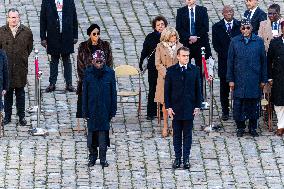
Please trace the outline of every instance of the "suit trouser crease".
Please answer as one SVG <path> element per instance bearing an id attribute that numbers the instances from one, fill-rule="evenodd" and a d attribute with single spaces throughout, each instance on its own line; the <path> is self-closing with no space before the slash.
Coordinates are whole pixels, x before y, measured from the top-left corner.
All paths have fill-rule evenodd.
<path id="1" fill-rule="evenodd" d="M 175 155 L 176 158 L 180 160 L 183 155 L 183 161 L 188 160 L 190 153 L 192 142 L 192 136 L 193 120 L 173 120 L 173 140 Z"/>
<path id="2" fill-rule="evenodd" d="M 4 98 L 4 105 L 5 117 L 6 117 L 10 118 L 12 114 L 13 98 L 13 94 L 15 90 L 16 102 L 17 114 L 19 117 L 20 118 L 24 118 L 25 116 L 25 92 L 24 87 L 19 87 L 21 88 L 10 88 L 7 92 Z"/>
<path id="3" fill-rule="evenodd" d="M 70 54 L 61 54 L 64 70 L 64 78 L 67 85 L 70 84 L 72 84 L 72 66 L 70 58 Z M 58 67 L 60 56 L 61 55 L 51 55 L 50 71 L 50 75 L 49 80 L 50 84 L 54 84 L 55 85 L 57 81 L 58 71 Z"/>
<path id="4" fill-rule="evenodd" d="M 226 78 L 220 78 L 220 100 L 222 109 L 222 113 L 226 115 L 230 114 L 229 113 L 229 96 L 230 90 L 228 82 L 227 83 Z"/>
<path id="5" fill-rule="evenodd" d="M 106 131 L 95 131 L 93 132 L 88 132 L 87 141 L 87 145 L 90 153 L 89 155 L 89 159 L 94 158 L 92 159 L 97 159 L 98 155 L 98 152 L 97 147 L 95 144 L 96 142 L 94 141 L 98 140 L 95 138 L 98 137 L 99 155 L 99 157 L 100 161 L 104 161 L 106 160 L 107 144 L 107 135 Z"/>
<path id="6" fill-rule="evenodd" d="M 254 130 L 257 129 L 258 120 L 259 116 L 259 99 L 256 98 L 254 99 L 239 98 L 235 97 L 234 100 L 233 113 L 234 119 L 236 122 L 238 130 L 239 129 L 245 129 L 246 125 L 245 126 L 245 122 L 248 118 L 249 122 L 249 128 L 250 130 Z"/>

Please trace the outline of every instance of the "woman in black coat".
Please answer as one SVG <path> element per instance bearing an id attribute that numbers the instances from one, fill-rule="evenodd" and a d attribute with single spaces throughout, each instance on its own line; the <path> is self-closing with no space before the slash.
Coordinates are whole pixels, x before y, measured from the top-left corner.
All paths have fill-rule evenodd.
<path id="1" fill-rule="evenodd" d="M 160 36 L 162 32 L 168 24 L 167 20 L 162 16 L 158 16 L 153 19 L 152 23 L 152 27 L 154 31 L 147 35 L 143 44 L 143 48 L 141 53 L 139 65 L 140 70 L 143 71 L 143 62 L 145 58 L 147 58 L 148 64 L 147 63 L 149 90 L 148 95 L 147 114 L 147 118 L 148 120 L 152 120 L 155 116 L 157 113 L 157 105 L 154 101 L 155 94 L 157 81 L 158 73 L 155 66 L 155 50 L 157 45 L 160 41 Z"/>
<path id="2" fill-rule="evenodd" d="M 277 117 L 278 121 L 277 125 L 278 127 L 276 134 L 281 137 L 284 133 L 284 84 L 283 86 L 284 80 L 284 46 L 283 39 L 283 35 L 279 37 L 272 40 L 269 47 L 267 57 L 268 55 L 268 72 L 269 82 L 272 86 L 272 102 L 273 102 Z M 284 31 L 284 21 L 282 23 L 281 21 L 281 26 L 282 34 Z"/>
<path id="3" fill-rule="evenodd" d="M 85 68 L 89 65 L 92 65 L 93 54 L 97 51 L 102 51 L 104 55 L 106 65 L 111 68 L 113 67 L 113 59 L 111 47 L 109 43 L 109 42 L 100 39 L 100 27 L 96 24 L 92 24 L 87 30 L 87 34 L 90 38 L 88 40 L 81 43 L 80 44 L 78 49 L 77 64 L 78 81 L 77 86 L 77 96 L 78 94 L 77 107 L 76 118 L 82 118 L 82 84 L 84 77 L 84 72 Z"/>

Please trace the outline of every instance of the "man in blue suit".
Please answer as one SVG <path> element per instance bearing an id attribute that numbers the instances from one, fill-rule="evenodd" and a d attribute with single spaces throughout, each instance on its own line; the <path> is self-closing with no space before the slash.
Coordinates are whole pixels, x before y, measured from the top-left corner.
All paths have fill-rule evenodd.
<path id="1" fill-rule="evenodd" d="M 229 45 L 231 41 L 232 38 L 240 34 L 241 34 L 240 29 L 240 23 L 238 20 L 234 19 L 234 9 L 230 6 L 224 6 L 223 11 L 222 13 L 224 18 L 212 26 L 212 39 L 213 47 L 217 53 L 218 55 L 218 75 L 220 79 L 220 98 L 222 109 L 222 120 L 224 121 L 228 120 L 229 116 L 229 101 L 228 97 L 230 92 L 229 85 L 226 80 L 227 66 L 227 61 Z"/>
<path id="2" fill-rule="evenodd" d="M 250 20 L 252 27 L 252 32 L 257 35 L 259 30 L 260 22 L 266 20 L 267 18 L 267 14 L 262 10 L 258 7 L 258 0 L 246 0 L 245 2 L 248 10 L 245 11 L 244 16 L 246 19 Z"/>
<path id="3" fill-rule="evenodd" d="M 257 123 L 259 116 L 259 104 L 260 98 L 262 94 L 261 90 L 267 81 L 267 63 L 265 49 L 263 40 L 259 37 L 252 33 L 252 28 L 250 20 L 244 19 L 241 23 L 241 29 L 242 35 L 239 35 L 233 38 L 230 44 L 228 53 L 227 70 L 227 82 L 229 82 L 230 89 L 234 91 L 234 97 L 233 116 L 237 126 L 237 136 L 242 137 L 246 128 L 245 121 L 249 118 L 249 133 L 254 137 L 260 136 L 256 131 L 257 127 Z"/>
<path id="4" fill-rule="evenodd" d="M 211 55 L 212 57 L 208 34 L 209 30 L 209 20 L 207 11 L 206 7 L 196 5 L 196 0 L 186 0 L 187 5 L 177 10 L 176 25 L 176 30 L 178 31 L 180 38 L 180 42 L 186 47 L 190 48 L 190 58 L 194 58 L 197 66 L 200 67 L 201 85 L 202 87 L 202 64 L 201 47 L 205 47 L 206 59 L 208 59 Z M 203 89 L 201 87 L 201 92 Z"/>
<path id="5" fill-rule="evenodd" d="M 172 166 L 175 169 L 181 167 L 181 159 L 183 156 L 183 165 L 184 169 L 189 169 L 190 166 L 189 161 L 190 152 L 192 141 L 192 134 L 193 122 L 194 116 L 198 115 L 201 106 L 201 102 L 200 79 L 199 70 L 196 66 L 189 64 L 189 55 L 190 53 L 188 47 L 181 47 L 177 52 L 178 63 L 168 68 L 167 73 L 165 79 L 165 106 L 168 111 L 168 115 L 173 118 L 173 140 L 175 155 L 175 159 Z"/>

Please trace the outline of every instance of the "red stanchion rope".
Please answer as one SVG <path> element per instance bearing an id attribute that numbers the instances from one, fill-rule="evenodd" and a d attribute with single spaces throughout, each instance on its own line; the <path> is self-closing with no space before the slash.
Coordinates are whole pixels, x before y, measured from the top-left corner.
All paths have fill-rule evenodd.
<path id="1" fill-rule="evenodd" d="M 39 73 L 38 75 L 39 71 L 39 65 L 38 58 L 36 58 L 35 61 L 35 66 L 36 76 L 37 80 L 39 77 Z"/>
<path id="2" fill-rule="evenodd" d="M 202 56 L 202 60 L 204 71 L 205 77 L 208 82 L 209 80 L 209 76 L 206 62 L 205 56 Z"/>

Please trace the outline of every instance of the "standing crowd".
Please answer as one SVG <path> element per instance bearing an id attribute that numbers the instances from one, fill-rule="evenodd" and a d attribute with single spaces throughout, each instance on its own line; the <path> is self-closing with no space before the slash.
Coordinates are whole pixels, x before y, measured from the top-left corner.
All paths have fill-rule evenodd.
<path id="1" fill-rule="evenodd" d="M 198 115 L 204 103 L 205 83 L 203 79 L 204 72 L 202 64 L 201 48 L 205 46 L 205 58 L 209 59 L 212 55 L 209 40 L 209 20 L 206 7 L 197 5 L 195 0 L 185 0 L 187 6 L 177 9 L 176 27 L 169 26 L 165 17 L 161 16 L 155 17 L 152 22 L 153 31 L 146 36 L 140 58 L 139 67 L 141 72 L 147 61 L 149 87 L 147 109 L 147 119 L 152 120 L 161 114 L 163 118 L 162 137 L 173 134 L 173 140 L 175 159 L 172 165 L 174 169 L 182 167 L 189 170 L 190 164 L 189 160 L 192 141 L 193 118 Z M 276 134 L 281 137 L 284 133 L 284 90 L 283 86 L 284 78 L 284 35 L 284 22 L 280 14 L 280 6 L 276 4 L 269 5 L 267 14 L 258 7 L 258 0 L 245 0 L 247 8 L 241 21 L 234 18 L 234 10 L 231 6 L 225 5 L 222 12 L 223 18 L 212 26 L 212 45 L 218 56 L 218 75 L 220 79 L 220 98 L 222 109 L 222 120 L 226 122 L 229 118 L 229 95 L 233 93 L 233 117 L 237 126 L 237 136 L 242 137 L 245 132 L 247 119 L 249 134 L 254 137 L 260 136 L 257 131 L 260 110 L 260 101 L 265 90 L 272 90 L 271 98 L 278 121 Z M 110 43 L 100 38 L 101 30 L 97 24 L 91 24 L 87 30 L 89 39 L 79 44 L 77 59 L 78 82 L 76 90 L 72 83 L 72 66 L 69 54 L 74 53 L 74 46 L 78 41 L 78 23 L 74 0 L 42 0 L 40 16 L 40 32 L 41 44 L 51 56 L 49 85 L 44 91 L 48 93 L 55 91 L 58 73 L 58 64 L 61 59 L 64 67 L 65 91 L 76 92 L 78 96 L 76 118 L 87 118 L 87 145 L 89 152 L 89 161 L 88 166 L 94 166 L 99 157 L 102 168 L 109 166 L 106 157 L 107 148 L 110 144 L 109 132 L 111 119 L 115 116 L 117 108 L 117 96 L 115 74 L 113 67 L 113 58 Z M 15 90 L 17 114 L 19 118 L 19 124 L 23 126 L 27 124 L 25 117 L 25 86 L 27 82 L 28 66 L 28 58 L 33 48 L 33 35 L 30 29 L 20 23 L 20 12 L 13 8 L 8 10 L 7 17 L 7 24 L 0 28 L 0 90 L 4 100 L 4 107 L 1 97 L 0 110 L 4 109 L 5 115 L 3 125 L 10 124 L 12 115 L 13 95 Z M 172 128 L 169 128 L 169 116 L 172 122 Z M 191 63 L 194 59 L 195 65 Z"/>

